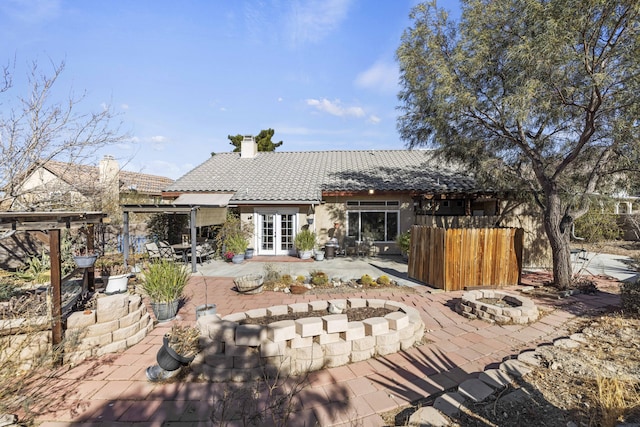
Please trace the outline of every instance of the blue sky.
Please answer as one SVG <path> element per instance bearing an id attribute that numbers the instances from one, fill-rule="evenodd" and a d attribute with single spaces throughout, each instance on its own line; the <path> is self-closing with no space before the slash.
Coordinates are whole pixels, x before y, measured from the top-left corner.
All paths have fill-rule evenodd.
<path id="1" fill-rule="evenodd" d="M 62 94 L 87 91 L 82 108 L 90 112 L 108 103 L 117 114 L 131 140 L 102 152 L 114 155 L 126 169 L 177 178 L 207 159 L 211 152 L 231 152 L 228 135 L 257 133 L 262 129 L 275 128 L 275 141 L 285 141 L 278 151 L 389 149 L 405 148 L 396 131 L 398 66 L 394 56 L 404 30 L 411 25 L 409 14 L 417 0 L 214 0 L 206 1 L 122 0 L 100 1 L 44 0 L 4 0 L 0 2 L 0 64 L 16 60 L 16 75 L 25 74 L 29 63 L 35 60 L 44 71 L 50 62 L 67 64 L 57 87 Z M 439 5 L 450 10 L 459 8 L 457 0 L 439 1 Z"/>

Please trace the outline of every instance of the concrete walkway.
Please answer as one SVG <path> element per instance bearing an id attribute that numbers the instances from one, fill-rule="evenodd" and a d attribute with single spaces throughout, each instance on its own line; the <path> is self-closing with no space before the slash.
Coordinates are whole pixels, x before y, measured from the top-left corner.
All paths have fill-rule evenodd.
<path id="1" fill-rule="evenodd" d="M 383 426 L 382 413 L 399 408 L 419 398 L 436 395 L 480 374 L 485 369 L 497 367 L 503 360 L 515 357 L 522 351 L 567 335 L 573 320 L 602 308 L 619 304 L 616 284 L 603 285 L 597 295 L 578 295 L 560 300 L 536 300 L 537 305 L 547 313 L 531 325 L 495 325 L 479 320 L 469 320 L 457 314 L 452 307 L 462 292 L 433 292 L 431 288 L 413 283 L 402 276 L 406 266 L 396 260 L 374 259 L 351 260 L 347 258 L 335 261 L 282 263 L 287 273 L 294 274 L 320 268 L 332 276 L 347 275 L 357 277 L 366 272 L 375 276 L 397 272 L 397 277 L 412 284 L 412 288 L 400 287 L 393 291 L 314 296 L 266 292 L 256 295 L 239 295 L 233 289 L 233 276 L 263 271 L 265 263 L 257 260 L 237 265 L 214 262 L 207 264 L 191 279 L 186 292 L 186 302 L 175 321 L 158 325 L 146 339 L 123 352 L 62 369 L 49 379 L 42 379 L 37 395 L 37 420 L 45 427 L 76 425 L 89 426 L 202 426 L 219 425 L 210 420 L 221 413 L 220 401 L 235 409 L 243 405 L 229 396 L 229 390 L 238 388 L 238 384 L 202 383 L 188 375 L 176 382 L 161 384 L 148 382 L 145 373 L 147 367 L 153 365 L 163 336 L 174 323 L 195 324 L 195 306 L 214 302 L 220 315 L 283 304 L 349 297 L 383 298 L 402 302 L 418 309 L 427 329 L 424 343 L 409 350 L 313 373 L 300 384 L 301 389 L 292 400 L 292 413 L 287 426 Z M 543 273 L 524 277 L 525 285 L 549 279 Z M 265 402 L 265 389 L 254 399 L 257 405 Z M 266 419 L 256 425 L 275 425 Z M 239 426 L 241 421 L 224 425 Z"/>

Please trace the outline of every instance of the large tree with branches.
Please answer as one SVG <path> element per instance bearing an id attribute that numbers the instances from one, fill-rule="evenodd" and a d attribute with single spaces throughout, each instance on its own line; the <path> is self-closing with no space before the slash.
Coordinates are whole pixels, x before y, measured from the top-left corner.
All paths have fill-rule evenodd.
<path id="1" fill-rule="evenodd" d="M 0 79 L 0 154 L 2 158 L 0 165 L 0 202 L 19 199 L 26 190 L 20 185 L 26 174 L 51 160 L 56 160 L 69 163 L 81 164 L 95 156 L 100 148 L 123 141 L 127 137 L 119 132 L 120 122 L 114 123 L 114 115 L 108 107 L 104 106 L 97 111 L 87 111 L 83 109 L 84 95 L 74 95 L 72 91 L 62 99 L 58 98 L 60 91 L 56 84 L 65 68 L 64 62 L 57 64 L 52 63 L 49 70 L 43 71 L 37 62 L 32 62 L 27 75 L 27 88 L 14 84 L 15 68 L 13 63 L 3 67 Z"/>
<path id="2" fill-rule="evenodd" d="M 404 34 L 397 53 L 401 72 L 399 132 L 409 147 L 430 146 L 443 156 L 466 165 L 479 179 L 486 178 L 507 188 L 528 190 L 541 208 L 545 228 L 552 251 L 554 280 L 559 287 L 568 287 L 571 281 L 570 237 L 574 220 L 587 212 L 591 195 L 612 184 L 624 185 L 633 169 L 638 167 L 640 101 L 640 3 L 634 0 L 462 0 L 462 16 L 456 23 L 433 2 L 419 5 L 410 13 L 414 23 Z"/>

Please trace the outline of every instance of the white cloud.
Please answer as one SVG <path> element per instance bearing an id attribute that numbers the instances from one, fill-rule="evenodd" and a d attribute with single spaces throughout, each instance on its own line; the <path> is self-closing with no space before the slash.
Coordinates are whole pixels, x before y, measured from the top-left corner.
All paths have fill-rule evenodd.
<path id="1" fill-rule="evenodd" d="M 162 143 L 167 141 L 167 138 L 163 136 L 154 136 L 150 138 L 152 142 L 158 143 Z"/>
<path id="2" fill-rule="evenodd" d="M 367 89 L 374 89 L 383 92 L 397 92 L 398 88 L 398 84 L 399 72 L 396 64 L 382 61 L 378 61 L 369 68 L 358 75 L 355 80 L 356 86 Z"/>
<path id="3" fill-rule="evenodd" d="M 375 115 L 370 115 L 368 119 L 368 122 L 373 124 L 377 124 L 380 123 L 381 120 L 380 117 L 379 117 Z"/>
<path id="4" fill-rule="evenodd" d="M 129 109 L 129 105 L 125 103 L 121 104 L 121 109 L 126 110 L 127 110 Z"/>
<path id="5" fill-rule="evenodd" d="M 345 107 L 341 105 L 341 101 L 337 100 L 331 101 L 324 98 L 322 99 L 307 99 L 306 101 L 307 105 L 311 106 L 318 110 L 335 116 L 342 117 L 361 117 L 365 116 L 365 111 L 360 107 Z"/>
<path id="6" fill-rule="evenodd" d="M 326 37 L 340 25 L 346 18 L 348 10 L 352 0 L 304 0 L 292 2 L 292 9 L 288 14 L 286 26 L 292 47 L 297 47 L 302 46 L 308 43 L 317 43 Z"/>

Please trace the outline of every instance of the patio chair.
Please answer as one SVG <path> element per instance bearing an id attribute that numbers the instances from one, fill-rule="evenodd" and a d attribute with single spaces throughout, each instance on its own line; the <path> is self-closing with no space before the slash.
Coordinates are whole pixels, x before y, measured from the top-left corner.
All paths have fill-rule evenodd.
<path id="1" fill-rule="evenodd" d="M 188 250 L 186 254 L 187 260 L 191 260 L 194 255 L 196 258 L 196 262 L 199 262 L 202 266 L 203 262 L 203 259 L 210 260 L 214 253 L 213 249 L 209 243 L 205 241 L 201 244 L 196 245 L 195 256 L 192 251 L 193 250 Z"/>
<path id="2" fill-rule="evenodd" d="M 159 241 L 158 246 L 161 258 L 170 260 L 175 261 L 183 261 L 186 259 L 181 255 L 176 253 L 175 249 L 166 241 Z"/>
<path id="3" fill-rule="evenodd" d="M 147 242 L 149 243 L 145 243 L 145 248 L 149 257 L 150 262 L 151 261 L 156 261 L 162 259 L 162 256 L 160 250 L 158 246 L 155 242 Z"/>

